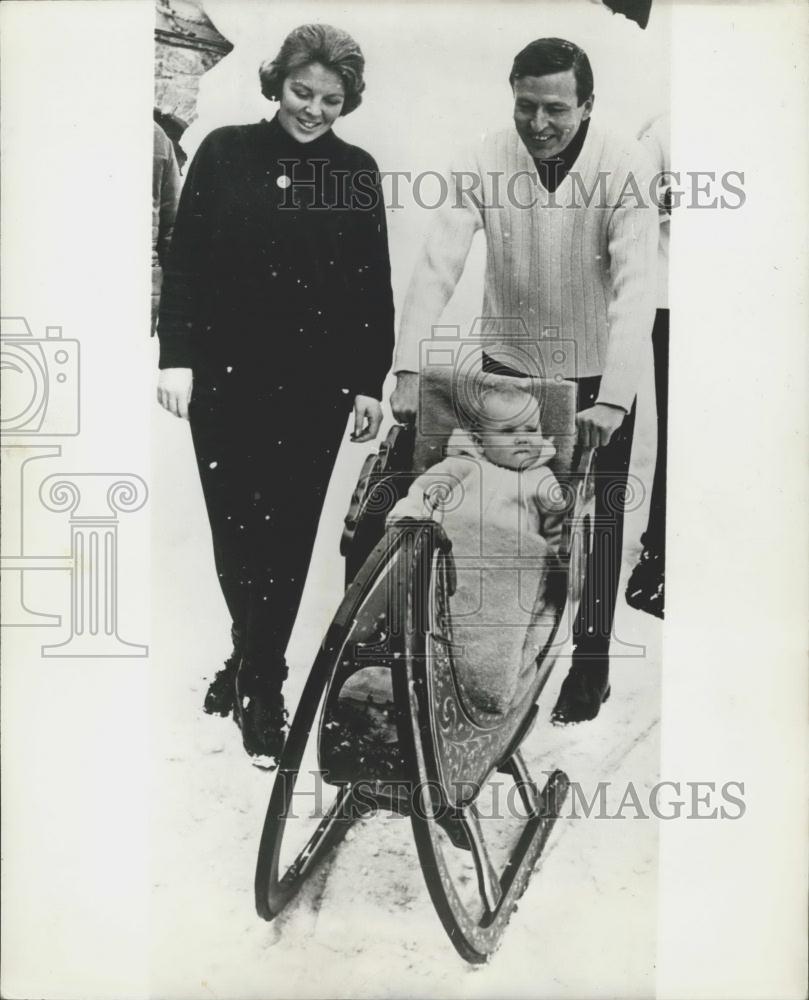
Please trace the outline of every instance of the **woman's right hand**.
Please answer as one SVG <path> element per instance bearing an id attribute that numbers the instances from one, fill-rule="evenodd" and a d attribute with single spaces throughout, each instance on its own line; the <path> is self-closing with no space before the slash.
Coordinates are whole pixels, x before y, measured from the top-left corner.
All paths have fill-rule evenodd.
<path id="1" fill-rule="evenodd" d="M 168 368 L 160 371 L 157 389 L 157 399 L 162 407 L 176 416 L 187 420 L 189 404 L 191 400 L 193 380 L 192 368 Z"/>

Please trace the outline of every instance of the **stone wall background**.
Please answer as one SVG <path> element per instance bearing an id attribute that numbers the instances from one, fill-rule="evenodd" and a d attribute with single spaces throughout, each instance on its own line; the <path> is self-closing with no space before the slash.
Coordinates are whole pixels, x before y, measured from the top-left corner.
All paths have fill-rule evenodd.
<path id="1" fill-rule="evenodd" d="M 205 13 L 202 0 L 156 0 L 155 47 L 155 78 L 154 107 L 163 115 L 178 119 L 184 129 L 196 119 L 199 83 L 202 76 L 232 50 L 233 45 L 219 33 Z"/>

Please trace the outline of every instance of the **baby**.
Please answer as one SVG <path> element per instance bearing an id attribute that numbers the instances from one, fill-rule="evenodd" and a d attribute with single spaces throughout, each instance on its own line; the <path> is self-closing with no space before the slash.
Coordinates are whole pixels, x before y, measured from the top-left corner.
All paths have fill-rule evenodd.
<path id="1" fill-rule="evenodd" d="M 447 457 L 420 476 L 390 514 L 389 522 L 408 517 L 433 517 L 440 522 L 452 542 L 458 582 L 450 603 L 456 671 L 469 702 L 486 712 L 504 713 L 528 691 L 536 676 L 536 659 L 554 624 L 552 609 L 546 607 L 545 584 L 548 568 L 558 553 L 566 504 L 562 489 L 547 464 L 556 453 L 553 444 L 542 437 L 539 406 L 534 396 L 517 385 L 484 389 L 472 432 L 454 431 L 447 446 Z"/>

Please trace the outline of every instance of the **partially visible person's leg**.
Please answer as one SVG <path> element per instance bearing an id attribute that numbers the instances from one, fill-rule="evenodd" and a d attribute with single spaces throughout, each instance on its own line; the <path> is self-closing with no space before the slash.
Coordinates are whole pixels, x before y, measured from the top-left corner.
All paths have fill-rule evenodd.
<path id="1" fill-rule="evenodd" d="M 665 576 L 666 488 L 668 405 L 669 309 L 658 309 L 653 330 L 654 369 L 657 413 L 657 455 L 647 529 L 641 538 L 643 549 L 637 564 L 633 570 L 626 589 L 626 599 L 630 606 L 664 618 Z"/>
<path id="2" fill-rule="evenodd" d="M 594 468 L 595 484 L 595 520 L 591 555 L 587 560 L 582 597 L 574 626 L 572 666 L 564 682 L 553 714 L 554 720 L 560 723 L 579 722 L 594 718 L 609 694 L 609 656 L 622 556 L 624 509 L 634 427 L 634 406 L 607 446 L 597 449 Z M 578 411 L 592 406 L 597 398 L 600 381 L 598 377 L 578 379 Z"/>

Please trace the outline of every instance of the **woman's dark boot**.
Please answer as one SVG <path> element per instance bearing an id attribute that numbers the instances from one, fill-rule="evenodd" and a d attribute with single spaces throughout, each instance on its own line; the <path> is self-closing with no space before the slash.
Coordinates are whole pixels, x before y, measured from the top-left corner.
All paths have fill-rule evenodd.
<path id="1" fill-rule="evenodd" d="M 251 757 L 269 757 L 278 763 L 285 742 L 287 731 L 287 715 L 282 690 L 283 684 L 288 674 L 288 668 L 285 662 L 269 666 L 266 662 L 259 665 L 247 658 L 242 658 L 236 677 L 236 709 L 234 717 L 242 732 L 244 749 Z"/>
<path id="2" fill-rule="evenodd" d="M 557 703 L 552 712 L 551 721 L 557 725 L 573 724 L 594 719 L 598 714 L 603 703 L 607 701 L 610 695 L 608 660 L 589 663 L 574 663 L 563 683 Z"/>
<path id="3" fill-rule="evenodd" d="M 242 654 L 241 647 L 242 635 L 235 625 L 231 628 L 231 635 L 233 643 L 233 651 L 230 656 L 225 662 L 223 669 L 219 670 L 209 686 L 206 694 L 203 708 L 206 713 L 212 715 L 216 714 L 226 718 L 233 711 L 236 695 L 235 681 L 239 663 Z"/>

